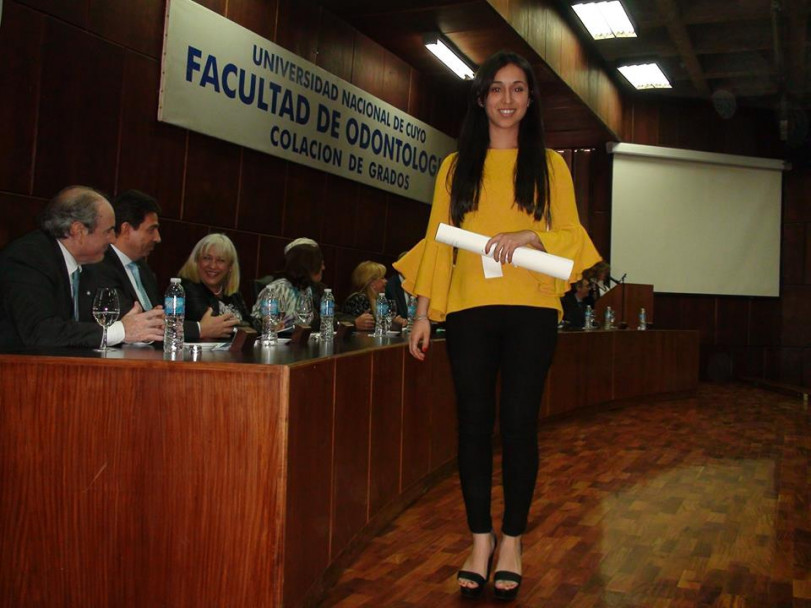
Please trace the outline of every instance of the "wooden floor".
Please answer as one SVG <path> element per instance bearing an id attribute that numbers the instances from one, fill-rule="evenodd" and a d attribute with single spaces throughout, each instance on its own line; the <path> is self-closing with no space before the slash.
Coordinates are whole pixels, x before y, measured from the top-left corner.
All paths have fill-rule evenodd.
<path id="1" fill-rule="evenodd" d="M 634 404 L 625 407 L 545 424 L 541 432 L 541 466 L 528 530 L 524 538 L 524 584 L 515 606 L 553 607 L 811 607 L 811 423 L 800 399 L 741 385 L 702 385 L 695 398 Z M 321 606 L 408 607 L 495 605 L 491 585 L 478 603 L 460 600 L 454 577 L 470 546 L 457 477 L 443 481 L 400 516 L 356 560 L 327 595 Z M 502 507 L 499 484 L 494 491 L 494 519 L 499 522 Z"/>

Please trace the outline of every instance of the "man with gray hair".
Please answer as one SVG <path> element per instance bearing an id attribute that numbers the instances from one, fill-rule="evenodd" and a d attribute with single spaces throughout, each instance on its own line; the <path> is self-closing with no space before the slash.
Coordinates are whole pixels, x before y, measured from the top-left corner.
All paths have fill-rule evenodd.
<path id="1" fill-rule="evenodd" d="M 78 300 L 81 265 L 100 262 L 114 236 L 115 216 L 110 204 L 102 194 L 86 186 L 71 186 L 62 190 L 47 204 L 40 217 L 40 228 L 14 241 L 0 255 L 0 348 L 17 348 L 26 346 L 57 347 L 66 346 L 99 347 L 103 329 L 95 323 L 79 321 Z M 159 341 L 163 339 L 163 310 L 158 308 L 144 313 L 140 305 L 136 304 L 108 329 L 108 343 Z"/>

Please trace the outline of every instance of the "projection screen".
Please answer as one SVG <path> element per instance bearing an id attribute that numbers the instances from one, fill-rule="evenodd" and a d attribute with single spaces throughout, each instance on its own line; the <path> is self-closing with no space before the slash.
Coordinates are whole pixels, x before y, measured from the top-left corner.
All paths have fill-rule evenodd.
<path id="1" fill-rule="evenodd" d="M 782 178 L 783 162 L 778 160 L 620 143 L 608 143 L 608 150 L 613 156 L 611 252 L 612 277 L 625 274 L 627 283 L 653 284 L 656 292 L 750 296 L 779 296 Z"/>

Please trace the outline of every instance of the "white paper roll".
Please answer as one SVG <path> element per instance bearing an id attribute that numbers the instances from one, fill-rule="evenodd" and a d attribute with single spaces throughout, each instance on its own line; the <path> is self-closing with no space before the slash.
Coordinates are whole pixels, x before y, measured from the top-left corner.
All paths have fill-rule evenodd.
<path id="1" fill-rule="evenodd" d="M 520 267 L 552 276 L 564 280 L 568 280 L 571 274 L 574 262 L 572 260 L 527 247 L 519 247 L 514 251 L 512 263 Z M 437 241 L 446 244 L 487 257 L 493 258 L 493 247 L 490 254 L 485 254 L 484 249 L 489 237 L 448 225 L 440 222 L 435 237 Z"/>

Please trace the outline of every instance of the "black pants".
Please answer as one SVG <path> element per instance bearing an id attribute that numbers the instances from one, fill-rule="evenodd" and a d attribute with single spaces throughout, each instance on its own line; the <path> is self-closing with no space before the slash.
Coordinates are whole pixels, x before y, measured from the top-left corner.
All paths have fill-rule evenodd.
<path id="1" fill-rule="evenodd" d="M 446 321 L 447 345 L 457 397 L 459 444 L 458 460 L 462 488 L 470 530 L 474 533 L 487 533 L 493 528 L 490 511 L 492 476 L 492 437 L 494 425 L 497 375 L 501 372 L 500 416 L 499 420 L 503 452 L 502 463 L 505 509 L 501 532 L 511 536 L 522 535 L 525 529 L 536 480 L 538 465 L 537 423 L 546 375 L 552 359 L 557 339 L 557 310 L 522 306 L 484 306 L 448 314 Z"/>

